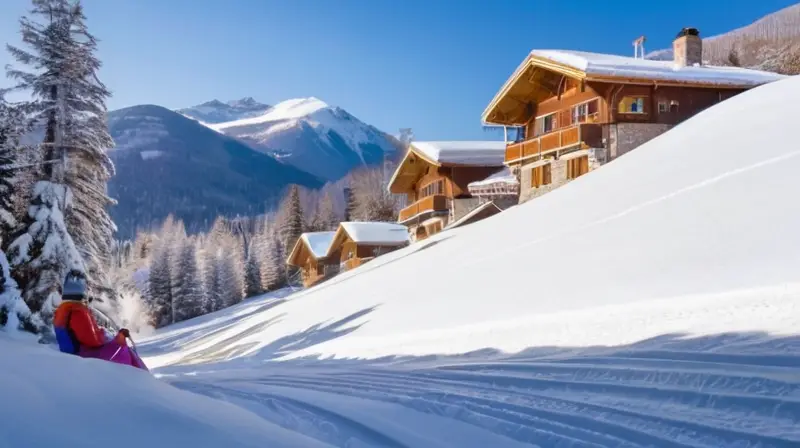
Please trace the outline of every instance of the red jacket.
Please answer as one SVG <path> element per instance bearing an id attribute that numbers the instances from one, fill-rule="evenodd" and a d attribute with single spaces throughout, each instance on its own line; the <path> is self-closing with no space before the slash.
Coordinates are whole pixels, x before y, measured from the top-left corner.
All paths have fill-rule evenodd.
<path id="1" fill-rule="evenodd" d="M 87 305 L 81 302 L 75 301 L 63 301 L 56 310 L 53 321 L 55 327 L 69 328 L 75 336 L 81 346 L 88 348 L 97 348 L 103 345 L 107 342 L 105 333 L 102 328 L 98 325 Z"/>

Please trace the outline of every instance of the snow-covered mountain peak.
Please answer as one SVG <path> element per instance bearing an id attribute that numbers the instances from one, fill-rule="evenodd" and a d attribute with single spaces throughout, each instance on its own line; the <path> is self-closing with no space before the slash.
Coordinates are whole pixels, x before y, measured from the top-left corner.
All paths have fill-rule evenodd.
<path id="1" fill-rule="evenodd" d="M 197 116 L 188 115 L 216 131 L 237 138 L 255 149 L 265 152 L 314 175 L 327 180 L 337 180 L 357 166 L 381 164 L 386 154 L 395 154 L 399 148 L 392 137 L 361 121 L 340 107 L 332 106 L 319 98 L 311 96 L 286 100 L 255 114 L 224 122 L 204 120 Z M 237 105 L 248 103 L 249 98 L 236 101 Z"/>
<path id="2" fill-rule="evenodd" d="M 228 101 L 226 104 L 232 107 L 237 108 L 248 108 L 252 107 L 267 106 L 258 102 L 252 97 L 246 97 L 241 99 Z"/>
<path id="3" fill-rule="evenodd" d="M 177 110 L 178 113 L 202 123 L 208 123 L 212 124 L 238 120 L 259 115 L 270 109 L 270 106 L 259 102 L 251 97 L 248 97 L 237 100 L 223 102 L 216 99 L 203 103 L 199 105 Z"/>

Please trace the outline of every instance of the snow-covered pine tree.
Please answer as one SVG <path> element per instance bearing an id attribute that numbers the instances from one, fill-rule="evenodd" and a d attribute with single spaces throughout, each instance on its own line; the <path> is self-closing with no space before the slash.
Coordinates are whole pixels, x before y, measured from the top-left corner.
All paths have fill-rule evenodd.
<path id="1" fill-rule="evenodd" d="M 0 247 L 4 247 L 3 242 L 8 243 L 8 239 L 17 224 L 19 216 L 16 216 L 18 208 L 17 203 L 19 199 L 17 186 L 19 185 L 18 175 L 21 159 L 20 155 L 21 151 L 20 138 L 24 133 L 30 129 L 26 116 L 21 107 L 16 107 L 5 102 L 0 91 Z"/>
<path id="2" fill-rule="evenodd" d="M 205 298 L 205 294 L 204 287 L 198 266 L 197 259 L 196 243 L 194 238 L 186 238 L 182 243 L 176 262 L 178 270 L 178 275 L 176 279 L 174 302 L 175 316 L 175 321 L 181 321 L 193 318 L 204 314 Z"/>
<path id="3" fill-rule="evenodd" d="M 25 105 L 33 118 L 45 127 L 43 174 L 48 183 L 37 183 L 32 206 L 49 212 L 29 216 L 24 234 L 12 244 L 16 253 L 11 255 L 14 275 L 24 291 L 23 296 L 34 313 L 44 311 L 45 293 L 52 297 L 68 269 L 79 270 L 88 275 L 90 293 L 101 299 L 108 285 L 103 271 L 109 261 L 111 237 L 115 227 L 105 208 L 113 202 L 106 194 L 106 183 L 115 170 L 105 151 L 114 145 L 107 128 L 105 100 L 111 94 L 96 76 L 101 62 L 94 56 L 97 49 L 96 40 L 88 31 L 80 2 L 71 0 L 32 0 L 31 18 L 25 17 L 20 20 L 23 41 L 30 49 L 7 46 L 11 55 L 20 65 L 29 67 L 30 71 L 9 67 L 6 75 L 17 81 L 16 90 L 28 91 L 33 99 Z M 80 259 L 71 265 L 64 260 L 53 258 L 56 253 L 73 258 L 74 245 L 87 263 Z M 42 225 L 43 216 L 50 216 L 50 225 Z M 49 258 L 49 264 L 37 259 L 42 255 Z M 48 272 L 35 276 L 41 266 Z M 73 245 L 67 224 L 77 243 Z M 60 248 L 54 250 L 51 244 L 61 244 Z"/>
<path id="4" fill-rule="evenodd" d="M 82 259 L 76 248 L 66 227 L 62 211 L 69 208 L 72 200 L 70 189 L 64 185 L 46 181 L 38 181 L 34 188 L 33 200 L 29 210 L 28 219 L 30 223 L 24 230 L 9 246 L 8 255 L 13 268 L 12 274 L 17 283 L 22 285 L 22 296 L 32 313 L 37 314 L 41 322 L 49 323 L 55 310 L 61 300 L 60 289 L 67 272 L 85 272 Z M 48 324 L 37 330 L 49 335 Z"/>
<path id="5" fill-rule="evenodd" d="M 396 222 L 397 210 L 395 199 L 384 187 L 384 176 L 381 168 L 362 168 L 352 174 L 352 194 L 355 208 L 351 212 L 351 219 L 359 221 Z"/>
<path id="6" fill-rule="evenodd" d="M 253 297 L 262 294 L 264 291 L 261 280 L 260 263 L 258 257 L 259 254 L 252 246 L 245 264 L 245 297 Z"/>
<path id="7" fill-rule="evenodd" d="M 266 248 L 264 268 L 262 275 L 262 281 L 266 290 L 271 291 L 278 289 L 285 286 L 287 280 L 285 260 L 284 259 L 284 252 L 281 240 L 278 235 L 274 235 Z"/>
<path id="8" fill-rule="evenodd" d="M 20 292 L 15 281 L 11 276 L 10 266 L 5 254 L 0 249 L 0 326 L 4 326 L 7 330 L 17 330 L 27 326 L 28 331 L 33 331 L 42 326 L 41 322 L 32 321 L 32 316 L 30 310 L 22 299 Z"/>
<path id="9" fill-rule="evenodd" d="M 357 206 L 355 196 L 353 190 L 351 186 L 346 186 L 343 190 L 345 205 L 344 213 L 343 222 L 353 221 Z"/>
<path id="10" fill-rule="evenodd" d="M 321 200 L 318 208 L 319 220 L 319 231 L 335 231 L 339 223 L 339 218 L 336 213 L 332 197 L 331 198 L 330 192 L 325 192 L 325 193 Z"/>
<path id="11" fill-rule="evenodd" d="M 205 247 L 202 260 L 204 281 L 206 293 L 206 298 L 204 312 L 209 313 L 222 309 L 223 306 L 221 298 L 224 296 L 220 274 L 218 267 L 218 248 L 210 244 Z"/>
<path id="12" fill-rule="evenodd" d="M 152 323 L 157 328 L 165 326 L 173 322 L 172 307 L 173 297 L 172 274 L 170 258 L 171 252 L 169 245 L 161 244 L 153 251 L 149 272 L 147 289 L 148 295 L 148 306 L 152 314 Z"/>
<path id="13" fill-rule="evenodd" d="M 303 214 L 300 197 L 299 189 L 296 185 L 292 185 L 287 196 L 284 200 L 281 206 L 281 212 L 282 218 L 280 228 L 280 234 L 282 247 L 287 248 L 293 248 L 297 240 L 303 232 L 304 223 Z"/>

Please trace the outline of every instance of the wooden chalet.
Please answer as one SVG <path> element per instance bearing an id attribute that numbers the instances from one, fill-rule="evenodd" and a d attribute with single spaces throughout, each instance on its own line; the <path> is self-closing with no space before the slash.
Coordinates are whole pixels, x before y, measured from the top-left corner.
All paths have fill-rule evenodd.
<path id="1" fill-rule="evenodd" d="M 369 261 L 378 256 L 394 251 L 407 245 L 410 241 L 406 227 L 397 224 L 378 222 L 342 222 L 332 238 L 325 257 L 332 262 L 336 261 L 341 271 L 347 271 L 355 268 Z"/>
<path id="2" fill-rule="evenodd" d="M 327 256 L 329 247 L 334 238 L 335 232 L 311 232 L 303 233 L 296 243 L 288 257 L 286 263 L 299 268 L 301 272 L 304 287 L 309 287 L 338 273 L 339 269 L 339 259 L 332 259 Z"/>
<path id="3" fill-rule="evenodd" d="M 423 239 L 440 231 L 482 203 L 480 199 L 471 195 L 468 186 L 471 182 L 482 180 L 504 169 L 505 142 L 497 141 L 454 141 L 452 142 L 412 142 L 408 151 L 398 166 L 388 185 L 389 191 L 394 194 L 406 195 L 408 206 L 401 210 L 399 214 L 398 223 L 407 226 L 414 240 Z"/>
<path id="4" fill-rule="evenodd" d="M 484 124 L 515 128 L 518 137 L 505 148 L 504 162 L 518 178 L 521 202 L 547 192 L 600 166 L 630 151 L 704 109 L 751 88 L 783 78 L 778 74 L 735 67 L 719 67 L 704 65 L 702 59 L 702 41 L 696 28 L 684 28 L 673 42 L 673 60 L 653 60 L 575 51 L 533 50 L 502 87 L 482 114 Z M 634 43 L 641 44 L 642 37 Z"/>

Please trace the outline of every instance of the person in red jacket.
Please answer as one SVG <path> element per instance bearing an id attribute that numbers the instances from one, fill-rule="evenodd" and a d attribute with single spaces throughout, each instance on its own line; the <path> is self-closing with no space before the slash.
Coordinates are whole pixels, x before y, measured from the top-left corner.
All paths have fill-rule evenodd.
<path id="1" fill-rule="evenodd" d="M 98 325 L 89 307 L 86 298 L 86 279 L 80 272 L 73 272 L 66 276 L 62 291 L 62 302 L 56 310 L 53 321 L 54 329 L 60 350 L 66 353 L 77 354 L 101 348 L 114 339 L 121 345 L 125 345 L 125 338 L 129 337 L 128 329 L 122 329 L 115 338 L 109 337 L 105 330 Z"/>

